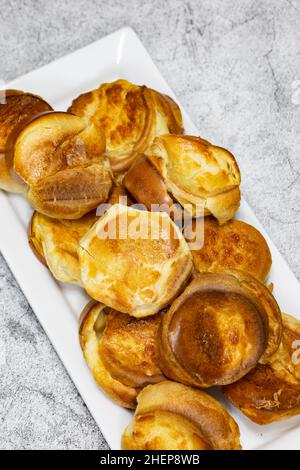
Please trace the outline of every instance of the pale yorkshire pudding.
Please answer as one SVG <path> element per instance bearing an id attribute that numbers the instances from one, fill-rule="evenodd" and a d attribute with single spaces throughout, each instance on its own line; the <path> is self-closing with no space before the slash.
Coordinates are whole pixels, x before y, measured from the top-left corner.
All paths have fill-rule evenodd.
<path id="1" fill-rule="evenodd" d="M 179 133 L 183 132 L 181 111 L 173 100 L 167 96 L 144 86 L 135 85 L 125 80 L 118 80 L 114 82 L 102 84 L 98 89 L 81 95 L 74 100 L 68 111 L 85 119 L 87 123 L 92 123 L 97 127 L 104 130 L 106 138 L 106 151 L 114 172 L 122 172 L 127 170 L 136 157 L 147 149 L 152 143 L 156 136 L 167 133 Z"/>
<path id="2" fill-rule="evenodd" d="M 36 115 L 43 112 L 52 110 L 51 106 L 40 97 L 32 94 L 16 90 L 5 90 L 4 95 L 4 100 L 0 102 L 0 188 L 10 192 L 22 193 L 26 187 L 15 177 L 11 173 L 6 163 L 6 153 L 8 150 L 10 136 L 23 121 Z"/>
<path id="3" fill-rule="evenodd" d="M 266 350 L 268 338 L 268 318 L 265 308 L 256 294 L 233 275 L 221 273 L 204 273 L 197 276 L 180 296 L 174 301 L 169 310 L 163 318 L 158 339 L 160 351 L 160 365 L 163 372 L 168 378 L 197 387 L 207 387 L 232 383 L 247 374 L 258 362 Z"/>
<path id="4" fill-rule="evenodd" d="M 29 224 L 28 237 L 30 245 L 34 253 L 43 264 L 48 267 L 56 279 L 63 282 L 81 285 L 81 281 L 78 254 L 78 250 L 79 242 L 84 235 L 93 225 L 97 218 L 94 210 L 81 218 L 76 220 L 56 219 L 50 218 L 35 211 Z"/>
<path id="5" fill-rule="evenodd" d="M 105 367 L 103 363 L 100 350 L 102 333 L 105 327 L 107 313 L 111 310 L 105 306 L 92 300 L 85 308 L 81 315 L 79 335 L 81 348 L 86 362 L 96 382 L 107 395 L 116 403 L 126 408 L 134 409 L 136 406 L 136 399 L 138 392 L 135 388 L 127 386 L 119 381 L 114 379 Z"/>
<path id="6" fill-rule="evenodd" d="M 296 319 L 283 313 L 283 335 L 282 342 L 278 350 L 270 359 L 268 363 L 264 364 L 260 364 L 247 375 L 236 383 L 223 387 L 223 391 L 228 399 L 245 414 L 249 418 L 257 424 L 263 425 L 278 421 L 284 420 L 296 415 L 300 414 L 300 322 Z"/>
<path id="7" fill-rule="evenodd" d="M 132 423 L 125 430 L 122 437 L 122 449 L 127 450 L 241 450 L 239 427 L 234 420 L 216 400 L 204 392 L 175 382 L 164 381 L 157 384 L 148 386 L 141 391 L 137 399 L 138 403 Z"/>
<path id="8" fill-rule="evenodd" d="M 128 386 L 136 388 L 141 388 L 149 384 L 159 382 L 165 379 L 159 367 L 159 358 L 157 342 L 157 334 L 161 321 L 162 313 L 141 319 L 138 319 L 111 309 L 106 318 L 106 325 L 102 337 L 100 349 L 101 358 L 105 367 L 113 378 Z"/>
<path id="9" fill-rule="evenodd" d="M 107 200 L 112 184 L 109 162 L 104 155 L 105 147 L 105 136 L 92 124 L 87 125 L 84 120 L 76 116 L 62 112 L 49 112 L 37 116 L 25 122 L 14 136 L 7 161 L 11 168 L 26 185 L 26 194 L 29 201 L 36 210 L 50 217 L 69 219 L 77 219 L 94 209 L 101 203 Z"/>
<path id="10" fill-rule="evenodd" d="M 214 215 L 221 225 L 232 218 L 240 204 L 240 174 L 238 166 L 234 157 L 231 153 L 224 149 L 213 145 L 199 137 L 183 135 L 169 135 L 160 135 L 155 139 L 152 146 L 147 152 L 147 159 L 143 156 L 135 162 L 124 179 L 124 185 L 137 201 L 145 204 L 149 211 L 152 203 L 162 204 L 166 202 L 169 206 L 173 200 L 178 201 L 192 216 Z M 153 199 L 153 194 L 158 193 Z"/>
<path id="11" fill-rule="evenodd" d="M 79 256 L 82 282 L 86 290 L 91 297 L 119 311 L 138 317 L 143 317 L 154 314 L 169 304 L 184 286 L 192 270 L 192 257 L 187 244 L 180 231 L 166 213 L 141 211 L 124 205 L 116 204 L 108 210 L 81 240 L 79 248 Z"/>
<path id="12" fill-rule="evenodd" d="M 217 272 L 229 269 L 237 269 L 248 273 L 260 281 L 265 282 L 271 267 L 272 260 L 270 251 L 266 241 L 261 233 L 254 227 L 240 220 L 231 220 L 222 226 L 212 217 L 206 217 L 204 220 L 203 246 L 198 249 L 192 249 L 193 260 L 196 271 L 201 272 Z M 192 229 L 195 237 L 195 229 L 196 222 L 194 218 L 192 221 Z"/>
<path id="13" fill-rule="evenodd" d="M 261 303 L 266 313 L 268 320 L 268 340 L 266 349 L 259 362 L 262 363 L 267 362 L 272 355 L 278 350 L 281 342 L 283 329 L 281 311 L 279 306 L 271 292 L 267 287 L 250 275 L 242 271 L 232 269 L 225 271 L 229 274 L 234 275 L 241 284 L 241 285 L 253 293 L 253 295 L 257 297 Z"/>

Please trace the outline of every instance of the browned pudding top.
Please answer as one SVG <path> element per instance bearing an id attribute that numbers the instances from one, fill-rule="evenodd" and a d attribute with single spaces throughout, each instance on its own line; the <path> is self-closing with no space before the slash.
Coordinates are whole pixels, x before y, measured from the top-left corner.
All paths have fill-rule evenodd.
<path id="1" fill-rule="evenodd" d="M 189 374 L 199 380 L 213 384 L 226 382 L 235 377 L 241 369 L 250 367 L 256 363 L 262 353 L 265 342 L 265 334 L 263 321 L 255 305 L 247 298 L 237 293 L 213 291 L 195 293 L 186 300 L 177 310 L 170 323 L 169 336 L 170 345 L 176 358 Z"/>
<path id="2" fill-rule="evenodd" d="M 51 106 L 38 96 L 29 93 L 25 93 L 15 90 L 7 90 L 5 97 L 6 102 L 0 105 L 0 152 L 4 151 L 9 136 L 16 126 L 24 120 L 43 112 L 52 110 Z"/>
<path id="3" fill-rule="evenodd" d="M 161 314 L 156 315 L 142 319 L 138 319 L 122 313 L 111 310 L 107 317 L 106 324 L 101 343 L 101 353 L 102 359 L 106 367 L 114 378 L 129 386 L 140 387 L 150 383 L 160 382 L 164 378 L 159 366 L 159 359 L 157 347 L 157 334 L 161 319 Z"/>

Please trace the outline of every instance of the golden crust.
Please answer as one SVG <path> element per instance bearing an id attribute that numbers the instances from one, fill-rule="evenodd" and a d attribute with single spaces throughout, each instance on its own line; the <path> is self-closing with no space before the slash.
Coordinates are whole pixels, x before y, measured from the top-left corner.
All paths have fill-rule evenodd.
<path id="1" fill-rule="evenodd" d="M 235 276 L 228 274 L 203 273 L 195 278 L 182 294 L 173 303 L 167 313 L 163 318 L 159 338 L 161 368 L 165 375 L 171 379 L 197 387 L 206 387 L 231 383 L 246 375 L 251 369 L 255 367 L 266 350 L 268 337 L 268 317 L 264 306 L 254 291 L 238 280 Z"/>
<path id="2" fill-rule="evenodd" d="M 192 250 L 195 269 L 199 272 L 217 272 L 229 269 L 237 269 L 245 272 L 256 278 L 261 282 L 265 281 L 271 268 L 272 260 L 270 251 L 266 241 L 261 233 L 252 226 L 244 222 L 237 220 L 230 220 L 225 224 L 220 226 L 216 220 L 212 217 L 206 217 L 204 220 L 203 248 Z M 192 225 L 193 232 L 195 229 L 195 221 L 193 218 Z"/>
<path id="3" fill-rule="evenodd" d="M 77 219 L 94 209 L 101 203 L 107 200 L 112 184 L 109 164 L 104 156 L 105 144 L 105 137 L 92 125 L 86 125 L 84 120 L 70 114 L 61 112 L 49 112 L 35 117 L 25 122 L 15 135 L 7 159 L 8 163 L 27 186 L 27 198 L 36 210 L 50 217 L 70 219 Z"/>
<path id="4" fill-rule="evenodd" d="M 122 449 L 127 450 L 241 450 L 240 435 L 238 425 L 222 406 L 216 400 L 205 393 L 175 382 L 165 381 L 155 385 L 150 385 L 143 389 L 138 396 L 138 404 L 133 421 L 125 430 L 122 437 Z"/>
<path id="5" fill-rule="evenodd" d="M 281 342 L 283 330 L 281 310 L 273 295 L 271 290 L 260 282 L 248 274 L 244 272 L 232 269 L 225 272 L 236 277 L 240 283 L 250 291 L 259 299 L 264 309 L 268 319 L 268 340 L 266 349 L 259 362 L 263 363 L 268 361 L 268 360 L 278 349 Z"/>
<path id="6" fill-rule="evenodd" d="M 107 316 L 105 329 L 103 333 L 100 350 L 103 363 L 114 379 L 121 381 L 125 385 L 137 388 L 141 388 L 149 384 L 162 381 L 164 378 L 159 366 L 159 358 L 157 342 L 157 334 L 161 321 L 162 313 L 142 319 L 138 319 L 112 310 Z"/>
<path id="7" fill-rule="evenodd" d="M 101 332 L 97 327 L 97 322 L 105 324 L 105 319 L 98 317 L 105 316 L 105 306 L 94 301 L 91 301 L 85 308 L 81 315 L 81 321 L 79 334 L 81 347 L 86 361 L 96 382 L 109 398 L 118 404 L 126 408 L 134 409 L 136 405 L 136 399 L 138 392 L 135 388 L 127 386 L 119 381 L 114 379 L 105 367 L 103 363 L 100 350 L 101 342 Z"/>
<path id="8" fill-rule="evenodd" d="M 97 220 L 95 213 L 94 211 L 77 220 L 53 219 L 37 212 L 33 214 L 31 221 L 28 235 L 30 245 L 34 253 L 40 261 L 48 267 L 56 279 L 63 282 L 72 283 L 82 285 L 81 281 L 78 254 L 78 246 L 81 239 Z"/>
<path id="9" fill-rule="evenodd" d="M 128 191 L 140 204 L 144 204 L 149 211 L 151 210 L 153 204 L 164 205 L 171 207 L 174 201 L 168 193 L 166 186 L 162 177 L 144 154 L 133 163 L 133 164 L 125 176 L 123 182 L 124 186 Z"/>
<path id="10" fill-rule="evenodd" d="M 5 90 L 5 103 L 0 103 L 0 188 L 10 192 L 16 192 L 20 193 L 24 192 L 24 185 L 12 173 L 9 169 L 6 162 L 6 155 L 10 142 L 10 136 L 22 123 L 24 121 L 42 112 L 48 111 L 52 110 L 51 106 L 40 97 L 33 94 L 15 90 Z"/>
<path id="11" fill-rule="evenodd" d="M 129 194 L 123 186 L 117 182 L 115 182 L 112 189 L 108 200 L 107 203 L 112 205 L 120 203 L 122 203 L 129 206 L 135 203 Z"/>
<path id="12" fill-rule="evenodd" d="M 172 204 L 174 200 L 179 202 L 192 216 L 214 215 L 218 220 L 222 224 L 231 219 L 238 208 L 240 203 L 240 174 L 238 166 L 233 155 L 226 150 L 215 146 L 200 138 L 191 136 L 168 134 L 156 138 L 147 153 L 148 164 L 145 163 L 145 158 L 138 164 L 143 166 L 143 171 L 138 167 L 133 166 L 127 174 L 124 180 L 124 185 L 133 195 L 137 201 L 146 205 L 150 209 L 154 193 L 158 195 L 154 197 L 154 202 Z"/>
<path id="13" fill-rule="evenodd" d="M 118 80 L 111 83 L 105 83 L 97 89 L 79 96 L 73 102 L 68 111 L 83 118 L 105 132 L 107 147 L 107 154 L 110 160 L 113 171 L 120 172 L 128 169 L 130 165 L 138 155 L 144 152 L 151 144 L 156 136 L 165 133 L 182 133 L 182 119 L 180 110 L 176 103 L 170 98 L 144 86 L 137 86 L 125 80 Z"/>
<path id="14" fill-rule="evenodd" d="M 154 314 L 169 304 L 183 287 L 192 270 L 192 258 L 189 248 L 180 231 L 166 214 L 143 211 L 117 204 L 106 212 L 80 242 L 79 253 L 82 280 L 85 288 L 91 297 L 119 311 L 138 317 L 142 317 Z"/>
<path id="15" fill-rule="evenodd" d="M 282 342 L 278 350 L 270 359 L 268 363 L 264 364 L 260 364 L 241 380 L 233 384 L 223 387 L 223 391 L 229 400 L 236 406 L 249 418 L 257 424 L 263 425 L 278 421 L 284 420 L 296 415 L 300 414 L 300 356 L 299 352 L 300 338 L 300 322 L 289 315 L 283 314 L 283 323 L 284 325 Z"/>

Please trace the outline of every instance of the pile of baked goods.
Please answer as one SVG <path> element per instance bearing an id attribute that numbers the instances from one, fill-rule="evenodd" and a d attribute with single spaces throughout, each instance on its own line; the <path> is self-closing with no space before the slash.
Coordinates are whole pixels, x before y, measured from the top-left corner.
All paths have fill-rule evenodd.
<path id="1" fill-rule="evenodd" d="M 181 111 L 172 99 L 152 89 L 118 80 L 77 97 L 66 112 L 56 112 L 41 98 L 32 94 L 13 90 L 6 91 L 6 103 L 0 105 L 0 189 L 23 194 L 34 209 L 28 232 L 29 241 L 34 253 L 58 281 L 77 284 L 89 294 L 91 300 L 82 313 L 79 328 L 79 338 L 84 357 L 97 384 L 118 405 L 135 410 L 132 422 L 125 430 L 122 439 L 122 449 L 169 450 L 241 449 L 238 425 L 222 405 L 204 389 L 219 386 L 225 397 L 255 423 L 266 424 L 300 414 L 300 361 L 294 360 L 295 344 L 300 338 L 300 322 L 281 311 L 272 293 L 272 286 L 265 285 L 272 263 L 270 250 L 262 234 L 249 224 L 233 218 L 240 204 L 240 171 L 234 156 L 228 151 L 201 138 L 184 134 Z M 183 218 L 188 221 L 188 230 L 178 222 Z M 202 232 L 201 244 L 194 243 Z"/>

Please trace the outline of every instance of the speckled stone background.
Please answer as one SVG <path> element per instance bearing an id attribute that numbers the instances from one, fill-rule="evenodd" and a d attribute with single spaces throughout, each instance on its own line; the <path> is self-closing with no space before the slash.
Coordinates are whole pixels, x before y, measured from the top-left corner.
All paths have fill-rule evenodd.
<path id="1" fill-rule="evenodd" d="M 0 0 L 0 79 L 9 80 L 79 48 L 125 25 L 130 25 L 135 29 L 164 76 L 196 123 L 202 136 L 231 149 L 239 161 L 243 176 L 243 193 L 300 280 L 300 155 L 300 0 L 294 0 L 135 0 L 131 1 L 63 0 L 40 1 L 26 0 Z M 92 449 L 107 448 L 105 441 L 73 385 L 2 257 L 0 258 L 0 448 L 11 449 L 29 448 Z"/>

